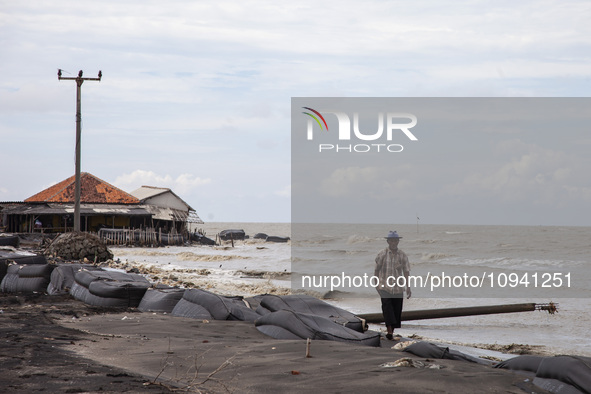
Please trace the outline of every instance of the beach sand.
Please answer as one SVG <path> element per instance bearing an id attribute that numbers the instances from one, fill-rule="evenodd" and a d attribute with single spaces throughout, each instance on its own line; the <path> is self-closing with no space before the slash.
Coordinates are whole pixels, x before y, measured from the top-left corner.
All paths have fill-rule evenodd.
<path id="1" fill-rule="evenodd" d="M 143 313 L 132 309 L 116 310 L 88 306 L 68 296 L 0 294 L 0 330 L 4 339 L 0 357 L 2 368 L 0 386 L 11 392 L 160 392 L 179 391 L 217 393 L 298 393 L 312 391 L 332 393 L 349 392 L 456 393 L 461 392 L 510 393 L 541 393 L 546 392 L 534 386 L 523 376 L 507 371 L 464 361 L 423 359 L 390 347 L 395 343 L 384 340 L 380 348 L 352 345 L 338 342 L 313 340 L 310 349 L 311 358 L 306 358 L 306 340 L 276 340 L 261 334 L 252 323 L 228 321 L 204 321 L 161 314 Z M 380 365 L 406 358 L 442 368 L 386 367 Z"/>

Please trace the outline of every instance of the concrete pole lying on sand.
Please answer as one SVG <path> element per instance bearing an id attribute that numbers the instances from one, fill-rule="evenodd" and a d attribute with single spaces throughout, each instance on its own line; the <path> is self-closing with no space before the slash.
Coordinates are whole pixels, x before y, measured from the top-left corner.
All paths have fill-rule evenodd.
<path id="1" fill-rule="evenodd" d="M 402 321 L 444 318 L 480 315 L 525 312 L 539 310 L 547 310 L 550 314 L 554 314 L 557 310 L 557 304 L 551 302 L 547 304 L 526 303 L 486 306 L 464 307 L 436 309 L 403 311 L 401 317 Z M 366 314 L 360 314 L 356 316 L 363 319 L 368 323 L 383 323 L 384 321 L 382 313 L 370 313 Z"/>

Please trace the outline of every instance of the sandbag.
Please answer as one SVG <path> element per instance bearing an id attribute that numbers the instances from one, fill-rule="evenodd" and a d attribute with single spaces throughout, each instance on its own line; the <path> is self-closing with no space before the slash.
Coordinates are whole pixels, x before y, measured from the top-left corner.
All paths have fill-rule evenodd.
<path id="1" fill-rule="evenodd" d="M 591 392 L 591 357 L 573 356 L 560 355 L 552 357 L 545 357 L 540 364 L 535 377 L 543 378 L 556 379 L 569 384 L 582 391 L 587 393 Z"/>
<path id="2" fill-rule="evenodd" d="M 244 240 L 246 236 L 244 230 L 240 229 L 227 229 L 229 230 L 224 230 L 219 233 L 219 235 L 220 239 L 225 240 Z"/>
<path id="3" fill-rule="evenodd" d="M 289 241 L 290 239 L 289 237 L 271 236 L 267 236 L 265 240 L 268 242 L 285 243 Z"/>
<path id="4" fill-rule="evenodd" d="M 183 296 L 185 289 L 173 288 L 162 289 L 160 288 L 150 288 L 145 293 L 137 309 L 143 312 L 156 312 L 171 313 L 176 305 Z"/>
<path id="5" fill-rule="evenodd" d="M 31 256 L 27 255 L 18 255 L 20 256 L 13 257 L 12 260 L 13 260 L 18 264 L 25 264 L 29 265 L 38 264 L 48 264 L 48 262 L 45 257 L 46 256 L 40 255 L 35 255 Z"/>
<path id="6" fill-rule="evenodd" d="M 256 312 L 249 308 L 240 297 L 231 298 L 222 296 L 200 289 L 187 289 L 182 298 L 195 304 L 203 306 L 211 315 L 216 320 L 228 320 L 249 321 L 254 322 L 259 316 Z"/>
<path id="7" fill-rule="evenodd" d="M 587 394 L 591 392 L 587 391 L 583 391 L 579 390 L 573 386 L 556 379 L 533 377 L 532 383 L 536 386 L 548 392 L 555 394 Z"/>
<path id="8" fill-rule="evenodd" d="M 255 309 L 255 310 L 257 314 L 262 316 L 267 314 L 272 313 L 272 311 L 260 305 Z"/>
<path id="9" fill-rule="evenodd" d="M 69 293 L 72 297 L 85 303 L 85 299 L 88 294 L 89 294 L 88 289 L 76 282 L 75 281 L 69 291 Z"/>
<path id="10" fill-rule="evenodd" d="M 21 264 L 9 264 L 6 270 L 6 274 L 0 283 L 0 291 L 7 293 L 32 292 L 45 292 L 50 281 L 51 273 L 55 266 L 50 264 L 35 264 L 31 265 Z"/>
<path id="11" fill-rule="evenodd" d="M 0 235 L 0 246 L 14 246 L 12 247 L 18 248 L 20 244 L 20 238 L 16 235 Z"/>
<path id="12" fill-rule="evenodd" d="M 102 268 L 89 264 L 58 264 L 56 268 L 52 271 L 49 284 L 46 292 L 50 295 L 67 294 L 73 285 L 75 280 L 74 278 L 76 273 L 82 269 L 90 271 L 95 270 L 102 270 Z"/>
<path id="13" fill-rule="evenodd" d="M 0 291 L 7 293 L 20 293 L 45 292 L 49 282 L 47 278 L 41 277 L 20 278 L 16 275 L 7 275 L 0 284 Z"/>
<path id="14" fill-rule="evenodd" d="M 410 345 L 403 351 L 411 353 L 420 357 L 439 359 L 446 359 L 467 361 L 487 365 L 492 365 L 493 361 L 478 358 L 453 350 L 451 350 L 447 347 L 443 347 L 427 342 L 422 341 Z"/>
<path id="15" fill-rule="evenodd" d="M 23 264 L 14 264 L 8 267 L 7 273 L 18 273 L 19 278 L 28 278 L 43 277 L 50 278 L 52 272 L 56 265 L 46 264 L 35 264 L 31 265 Z"/>
<path id="16" fill-rule="evenodd" d="M 127 308 L 130 306 L 128 300 L 123 298 L 110 298 L 97 296 L 90 293 L 88 289 L 76 282 L 75 282 L 70 290 L 70 294 L 75 298 L 89 305 L 105 307 L 120 308 Z"/>
<path id="17" fill-rule="evenodd" d="M 551 357 L 531 356 L 525 355 L 513 358 L 499 363 L 495 368 L 500 368 L 521 371 L 531 372 L 535 373 L 534 384 L 544 389 L 554 393 L 566 394 L 576 392 L 582 392 L 587 393 L 591 392 L 591 357 L 562 355 Z"/>
<path id="18" fill-rule="evenodd" d="M 106 280 L 126 282 L 145 282 L 149 283 L 146 278 L 142 276 L 137 274 L 121 272 L 117 271 L 97 270 L 88 270 L 82 269 L 75 274 L 75 281 L 87 288 L 93 282 L 97 280 Z"/>
<path id="19" fill-rule="evenodd" d="M 2 280 L 7 273 L 7 269 L 9 265 L 14 263 L 21 264 L 46 264 L 48 263 L 44 255 L 37 255 L 29 252 L 19 251 L 12 251 L 0 250 L 0 280 Z"/>
<path id="20" fill-rule="evenodd" d="M 177 303 L 173 309 L 171 313 L 174 316 L 186 317 L 190 318 L 199 319 L 207 319 L 205 320 L 213 319 L 211 315 L 207 309 L 200 305 L 191 302 L 183 298 L 181 298 Z"/>
<path id="21" fill-rule="evenodd" d="M 350 312 L 327 303 L 314 297 L 306 295 L 287 295 L 283 296 L 271 295 L 266 295 L 261 298 L 260 307 L 265 308 L 272 312 L 278 311 L 284 309 L 290 310 L 298 312 L 311 314 L 324 317 L 353 330 L 363 333 L 364 329 L 363 321 Z M 262 314 L 266 312 L 262 311 L 256 310 Z"/>
<path id="22" fill-rule="evenodd" d="M 131 274 L 115 271 L 91 271 L 83 269 L 75 273 L 74 283 L 70 292 L 72 296 L 90 305 L 101 306 L 134 307 L 138 306 L 145 292 L 151 285 L 149 281 L 141 275 Z"/>
<path id="23" fill-rule="evenodd" d="M 509 370 L 530 372 L 534 374 L 536 373 L 540 364 L 544 358 L 543 356 L 524 355 L 522 356 L 518 356 L 501 362 L 495 365 L 495 368 L 509 369 Z"/>
<path id="24" fill-rule="evenodd" d="M 81 269 L 74 273 L 75 282 L 87 288 L 92 282 L 98 279 L 99 278 L 91 273 L 92 270 Z M 104 274 L 107 275 L 109 274 Z"/>
<path id="25" fill-rule="evenodd" d="M 270 337 L 277 339 L 303 339 L 290 331 L 282 327 L 268 324 L 264 324 L 266 325 L 261 325 L 256 327 L 258 331 Z"/>
<path id="26" fill-rule="evenodd" d="M 203 245 L 215 245 L 215 241 L 201 234 L 197 233 L 191 233 L 190 237 L 191 241 L 197 242 Z"/>
<path id="27" fill-rule="evenodd" d="M 142 298 L 150 284 L 149 282 L 130 282 L 112 281 L 98 280 L 91 283 L 88 288 L 90 293 L 97 296 L 107 298 L 115 298 L 128 299 L 130 307 L 137 307 L 141 301 Z"/>
<path id="28" fill-rule="evenodd" d="M 380 333 L 369 331 L 365 333 L 361 333 L 357 331 L 336 323 L 330 319 L 316 315 L 292 311 L 293 310 L 280 310 L 262 316 L 255 321 L 255 325 L 259 331 L 278 339 L 294 339 L 293 336 L 303 339 L 331 340 L 336 341 L 376 347 L 380 346 Z"/>
<path id="29" fill-rule="evenodd" d="M 5 275 L 0 283 L 0 292 L 7 293 L 12 293 L 16 292 L 17 287 L 18 275 L 12 274 L 8 275 Z"/>
<path id="30" fill-rule="evenodd" d="M 261 301 L 264 296 L 265 295 L 258 295 L 256 296 L 246 297 L 243 299 L 248 305 L 252 310 L 256 310 L 259 306 Z"/>
<path id="31" fill-rule="evenodd" d="M 7 293 L 18 293 L 45 292 L 49 281 L 46 277 L 27 277 L 21 278 L 16 274 L 7 274 L 0 283 L 0 292 Z"/>

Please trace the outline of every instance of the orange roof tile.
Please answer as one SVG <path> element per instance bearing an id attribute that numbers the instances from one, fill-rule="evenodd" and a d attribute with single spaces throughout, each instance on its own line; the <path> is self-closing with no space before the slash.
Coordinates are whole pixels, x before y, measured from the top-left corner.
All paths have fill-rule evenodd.
<path id="1" fill-rule="evenodd" d="M 135 204 L 140 202 L 137 198 L 96 177 L 89 173 L 81 172 L 81 203 L 100 203 L 123 204 Z M 51 202 L 74 203 L 75 197 L 75 175 L 40 192 L 24 200 L 26 202 Z"/>

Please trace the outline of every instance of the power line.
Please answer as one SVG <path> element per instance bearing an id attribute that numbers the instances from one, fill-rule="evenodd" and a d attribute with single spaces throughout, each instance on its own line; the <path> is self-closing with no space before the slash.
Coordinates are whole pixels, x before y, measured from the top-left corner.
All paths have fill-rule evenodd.
<path id="1" fill-rule="evenodd" d="M 77 77 L 62 77 L 62 70 L 58 68 L 58 80 L 72 80 L 76 81 L 77 87 L 76 121 L 76 159 L 75 199 L 74 222 L 74 231 L 80 231 L 80 205 L 81 183 L 80 179 L 81 153 L 81 87 L 84 81 L 100 81 L 102 77 L 102 73 L 99 69 L 98 78 L 82 78 L 83 72 L 84 71 L 80 70 Z"/>

